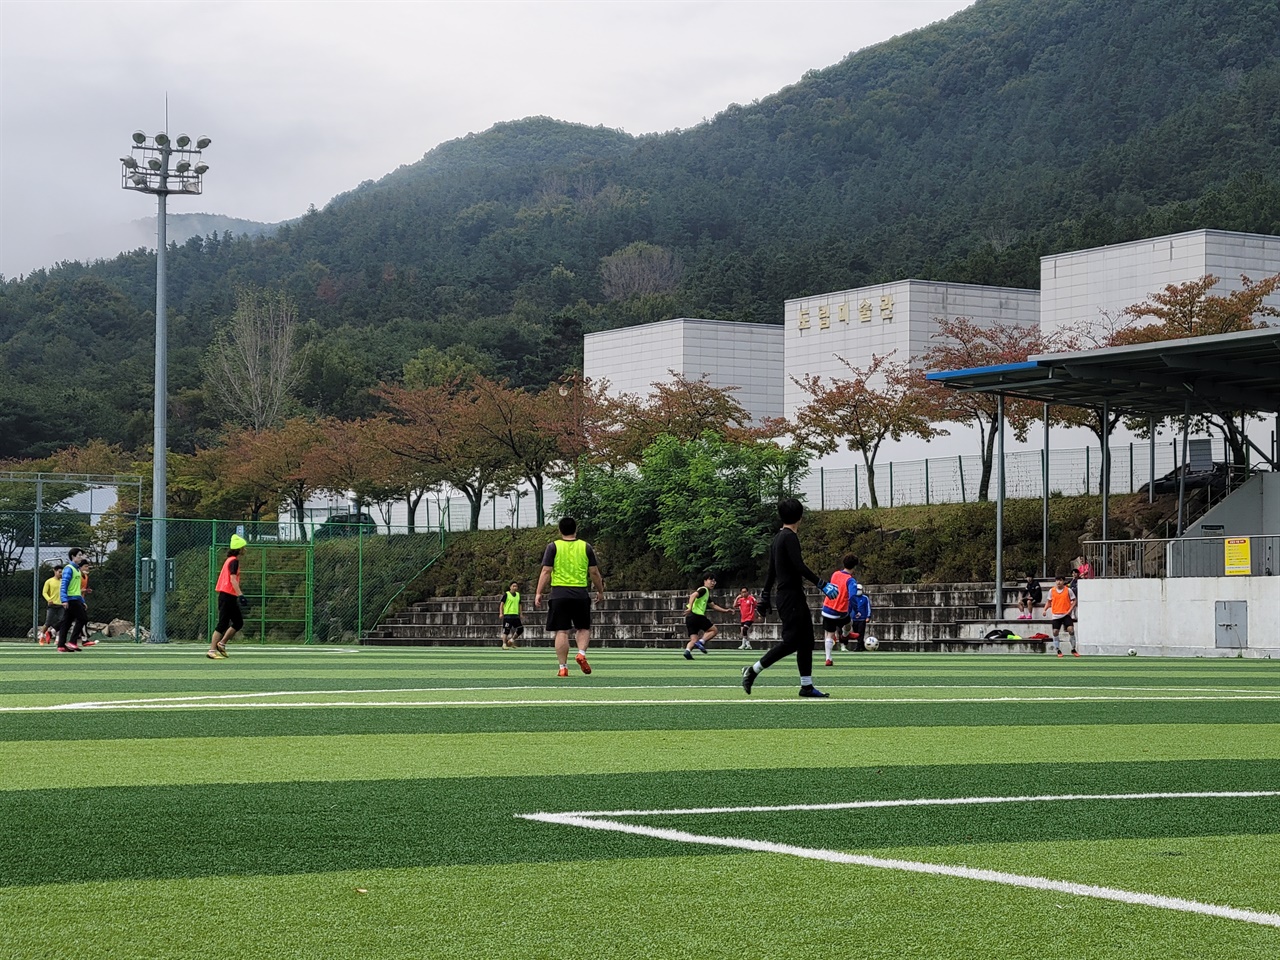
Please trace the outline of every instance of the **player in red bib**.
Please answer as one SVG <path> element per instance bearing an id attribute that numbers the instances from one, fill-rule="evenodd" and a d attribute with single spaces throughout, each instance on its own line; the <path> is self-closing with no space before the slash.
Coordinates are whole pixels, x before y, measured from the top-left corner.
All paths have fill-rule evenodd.
<path id="1" fill-rule="evenodd" d="M 821 610 L 824 630 L 825 666 L 833 666 L 832 653 L 839 640 L 841 628 L 850 623 L 850 597 L 856 595 L 858 584 L 852 572 L 857 562 L 854 554 L 847 554 L 842 557 L 842 569 L 833 572 L 828 583 L 837 588 L 835 595 L 826 599 Z"/>
<path id="2" fill-rule="evenodd" d="M 758 601 L 751 593 L 747 587 L 742 587 L 734 603 L 739 613 L 741 633 L 741 641 L 739 649 L 746 650 L 752 649 L 750 642 L 750 635 L 754 622 L 758 605 Z"/>

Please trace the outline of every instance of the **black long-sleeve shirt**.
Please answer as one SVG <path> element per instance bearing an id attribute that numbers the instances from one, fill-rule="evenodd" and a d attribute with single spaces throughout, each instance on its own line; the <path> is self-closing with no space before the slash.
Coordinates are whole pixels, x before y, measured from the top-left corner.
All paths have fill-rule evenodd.
<path id="1" fill-rule="evenodd" d="M 775 536 L 770 547 L 768 573 L 762 595 L 769 597 L 776 587 L 777 592 L 803 592 L 802 578 L 810 581 L 816 586 L 821 584 L 819 577 L 804 563 L 797 533 L 784 526 Z"/>

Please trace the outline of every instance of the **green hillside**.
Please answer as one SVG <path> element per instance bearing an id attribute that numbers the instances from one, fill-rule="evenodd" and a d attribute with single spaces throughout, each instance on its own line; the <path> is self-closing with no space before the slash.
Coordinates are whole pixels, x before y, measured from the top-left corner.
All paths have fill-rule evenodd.
<path id="1" fill-rule="evenodd" d="M 434 148 L 421 161 L 361 185 L 266 237 L 193 237 L 170 256 L 172 445 L 185 450 L 218 424 L 217 397 L 206 394 L 198 362 L 242 282 L 285 288 L 297 301 L 314 345 L 299 403 L 315 412 L 354 417 L 373 409 L 367 386 L 401 377 L 404 361 L 425 346 L 470 345 L 492 357 L 495 372 L 523 384 L 544 384 L 578 362 L 583 332 L 678 315 L 777 322 L 785 298 L 906 276 L 1035 287 L 1041 254 L 1202 227 L 1280 234 L 1280 4 L 1273 0 L 981 0 L 947 21 L 865 50 L 754 104 L 735 105 L 693 129 L 640 137 L 538 117 L 504 124 Z M 0 284 L 0 457 L 35 455 L 92 436 L 138 448 L 149 440 L 154 259 L 143 252 L 89 265 L 65 264 Z M 655 279 L 635 269 L 637 242 L 659 248 L 679 270 Z M 56 417 L 47 384 L 77 415 Z M 601 266 L 614 266 L 634 282 L 611 284 Z M 79 356 L 78 374 L 64 385 L 69 356 Z"/>

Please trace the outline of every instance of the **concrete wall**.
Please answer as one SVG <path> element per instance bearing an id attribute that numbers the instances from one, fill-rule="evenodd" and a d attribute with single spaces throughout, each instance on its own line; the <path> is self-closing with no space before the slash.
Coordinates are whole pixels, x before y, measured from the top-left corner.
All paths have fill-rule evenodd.
<path id="1" fill-rule="evenodd" d="M 782 327 L 773 325 L 682 318 L 589 334 L 584 337 L 584 374 L 593 380 L 608 380 L 610 395 L 633 394 L 646 398 L 652 391 L 652 383 L 670 380 L 672 370 L 693 381 L 706 374 L 712 387 L 739 387 L 734 396 L 756 421 L 782 415 L 784 363 Z"/>
<path id="2" fill-rule="evenodd" d="M 1132 647 L 1141 655 L 1182 656 L 1241 656 L 1255 658 L 1280 658 L 1280 577 L 1224 577 L 1212 578 L 1129 579 L 1125 578 L 1087 580 L 1081 583 L 1079 638 L 1082 654 L 1122 654 Z M 1244 600 L 1248 603 L 1247 648 L 1241 650 L 1215 647 L 1216 622 L 1215 600 Z"/>
<path id="3" fill-rule="evenodd" d="M 1233 537 L 1280 533 L 1280 474 L 1264 473 L 1252 477 L 1222 502 L 1211 509 L 1197 521 L 1187 527 L 1186 537 L 1222 536 Z M 1204 524 L 1209 524 L 1211 530 L 1205 531 Z"/>
<path id="4" fill-rule="evenodd" d="M 1210 292 L 1218 296 L 1242 289 L 1241 273 L 1256 281 L 1280 272 L 1280 237 L 1211 230 L 1196 231 L 1047 256 L 1041 259 L 1041 324 L 1046 335 L 1067 324 L 1098 322 L 1104 312 L 1116 317 L 1127 307 L 1145 301 L 1168 285 L 1191 282 L 1211 273 L 1221 280 Z M 1266 302 L 1280 307 L 1280 296 L 1274 296 Z"/>
<path id="5" fill-rule="evenodd" d="M 920 367 L 919 359 L 933 344 L 939 318 L 970 317 L 976 324 L 1016 323 L 1031 327 L 1039 323 L 1040 294 L 1033 290 L 915 280 L 900 281 L 788 300 L 784 307 L 785 349 L 786 353 L 785 410 L 789 418 L 811 398 L 790 379 L 807 375 L 849 378 L 850 372 L 838 357 L 864 368 L 874 357 L 892 353 L 894 361 L 909 361 Z"/>

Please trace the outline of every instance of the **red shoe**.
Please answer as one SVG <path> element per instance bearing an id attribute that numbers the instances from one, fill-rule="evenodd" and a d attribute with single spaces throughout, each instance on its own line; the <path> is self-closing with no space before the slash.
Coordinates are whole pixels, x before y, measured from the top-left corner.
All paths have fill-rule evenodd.
<path id="1" fill-rule="evenodd" d="M 1065 654 L 1063 654 L 1060 649 L 1057 653 L 1057 657 L 1059 658 L 1063 658 Z"/>
<path id="2" fill-rule="evenodd" d="M 560 666 L 558 672 L 558 677 L 564 678 L 569 676 L 567 666 Z"/>
<path id="3" fill-rule="evenodd" d="M 830 659 L 826 659 L 824 665 L 828 667 L 834 666 L 833 665 L 833 661 Z"/>
<path id="4" fill-rule="evenodd" d="M 77 652 L 82 648 L 78 644 L 69 642 L 65 645 L 65 649 L 70 651 Z"/>
<path id="5" fill-rule="evenodd" d="M 1072 654 L 1073 657 L 1080 657 L 1080 653 L 1076 650 L 1073 649 Z"/>
<path id="6" fill-rule="evenodd" d="M 576 662 L 580 668 L 583 674 L 590 675 L 592 670 L 584 654 L 578 653 L 575 658 Z"/>
<path id="7" fill-rule="evenodd" d="M 85 647 L 97 645 L 99 641 L 91 640 L 85 640 L 80 643 L 80 647 Z"/>

